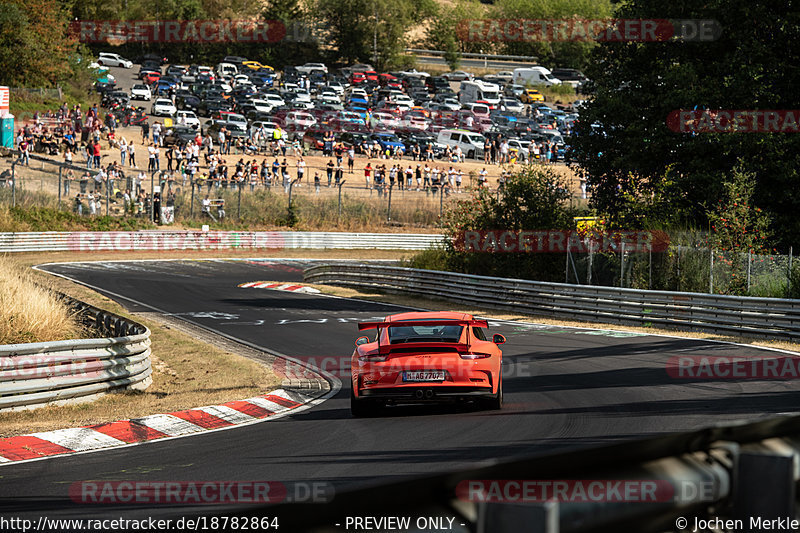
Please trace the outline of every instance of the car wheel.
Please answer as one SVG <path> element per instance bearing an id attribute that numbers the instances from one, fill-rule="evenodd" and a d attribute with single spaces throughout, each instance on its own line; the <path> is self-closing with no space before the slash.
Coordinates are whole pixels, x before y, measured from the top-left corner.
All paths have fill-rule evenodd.
<path id="1" fill-rule="evenodd" d="M 475 157 L 475 152 L 474 150 L 470 150 L 467 154 L 467 158 L 470 159 L 474 159 Z"/>
<path id="2" fill-rule="evenodd" d="M 379 406 L 374 401 L 361 399 L 357 399 L 352 388 L 351 389 L 350 402 L 351 414 L 357 418 L 361 418 L 375 416 L 379 411 Z"/>
<path id="3" fill-rule="evenodd" d="M 503 383 L 502 368 L 499 377 L 499 384 L 497 393 L 486 401 L 486 407 L 491 410 L 501 410 L 503 406 Z"/>

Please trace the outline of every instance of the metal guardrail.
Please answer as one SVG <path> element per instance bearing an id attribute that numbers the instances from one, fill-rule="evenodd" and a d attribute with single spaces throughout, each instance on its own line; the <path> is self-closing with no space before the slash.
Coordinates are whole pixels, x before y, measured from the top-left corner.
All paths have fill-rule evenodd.
<path id="1" fill-rule="evenodd" d="M 502 55 L 478 53 L 460 53 L 460 57 L 473 58 L 478 58 L 492 60 L 509 60 L 534 62 L 538 61 L 538 57 L 534 56 Z M 440 56 L 444 56 L 447 52 L 438 50 L 416 49 L 406 49 L 405 52 L 423 55 Z"/>
<path id="2" fill-rule="evenodd" d="M 327 263 L 307 268 L 304 277 L 306 282 L 345 285 L 406 293 L 484 307 L 541 316 L 639 326 L 657 326 L 721 334 L 736 334 L 745 336 L 790 339 L 800 339 L 800 300 L 730 296 L 695 293 L 640 290 L 608 287 L 551 283 L 385 266 Z"/>
<path id="3" fill-rule="evenodd" d="M 46 232 L 0 233 L 0 253 L 59 251 L 135 251 L 260 249 L 343 249 L 422 250 L 443 242 L 444 236 L 434 234 L 299 232 L 173 231 L 144 231 L 92 232 Z"/>
<path id="4" fill-rule="evenodd" d="M 694 518 L 742 520 L 742 526 L 725 526 L 724 531 L 765 531 L 778 528 L 765 521 L 796 518 L 800 456 L 800 417 L 784 417 L 747 424 L 730 424 L 592 448 L 506 460 L 490 466 L 431 475 L 344 492 L 338 490 L 334 499 L 326 504 L 286 504 L 260 509 L 281 517 L 281 527 L 317 533 L 347 532 L 346 517 L 357 516 L 368 508 L 371 516 L 453 517 L 456 525 L 450 531 L 477 533 L 548 533 L 630 531 L 639 532 L 694 531 Z M 545 498 L 538 484 L 571 483 L 585 488 L 598 481 L 605 488 L 596 493 L 570 490 Z M 510 491 L 492 491 L 492 482 L 513 484 Z M 648 485 L 658 487 L 650 492 L 635 490 Z M 759 519 L 766 527 L 753 527 L 752 519 Z M 243 516 L 252 509 L 231 513 Z M 712 526 L 701 531 L 720 531 Z M 619 482 L 615 493 L 613 482 Z"/>
<path id="5" fill-rule="evenodd" d="M 36 406 L 58 401 L 89 396 L 120 389 L 144 388 L 150 384 L 151 368 L 150 330 L 144 326 L 128 319 L 64 296 L 68 304 L 78 313 L 85 326 L 109 337 L 7 345 L 0 346 L 0 410 Z"/>

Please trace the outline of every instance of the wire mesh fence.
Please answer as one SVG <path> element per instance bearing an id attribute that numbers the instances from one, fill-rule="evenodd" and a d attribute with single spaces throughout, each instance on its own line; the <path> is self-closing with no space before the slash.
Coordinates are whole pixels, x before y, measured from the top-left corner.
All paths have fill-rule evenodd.
<path id="1" fill-rule="evenodd" d="M 116 217 L 148 218 L 156 223 L 169 224 L 178 221 L 192 223 L 219 222 L 219 206 L 224 206 L 224 219 L 261 224 L 284 225 L 293 217 L 317 228 L 334 223 L 357 229 L 359 225 L 404 224 L 415 226 L 435 226 L 447 205 L 467 194 L 470 186 L 454 187 L 411 182 L 381 183 L 367 182 L 362 174 L 348 173 L 328 182 L 326 173 L 310 168 L 302 180 L 295 175 L 280 181 L 274 179 L 214 180 L 201 178 L 191 179 L 188 174 L 174 171 L 147 171 L 104 164 L 101 169 L 82 161 L 66 164 L 32 156 L 27 160 L 6 158 L 0 161 L 0 203 L 23 207 L 47 207 L 71 211 L 82 216 L 106 215 Z M 204 205 L 207 198 L 213 205 L 213 210 Z M 314 177 L 315 172 L 319 177 L 318 184 Z"/>

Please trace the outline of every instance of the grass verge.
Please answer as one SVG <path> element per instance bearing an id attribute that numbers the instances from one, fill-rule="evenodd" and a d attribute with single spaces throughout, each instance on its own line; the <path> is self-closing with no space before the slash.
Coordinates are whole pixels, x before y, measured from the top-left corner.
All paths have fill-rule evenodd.
<path id="1" fill-rule="evenodd" d="M 152 345 L 153 384 L 144 392 L 124 392 L 105 396 L 93 402 L 32 410 L 0 413 L 0 438 L 68 427 L 84 426 L 242 399 L 272 390 L 279 386 L 281 379 L 261 363 L 201 341 L 156 319 L 150 314 L 145 317 L 128 313 L 117 303 L 79 284 L 38 271 L 30 270 L 29 275 L 40 283 L 45 283 L 57 290 L 96 306 L 134 319 L 150 328 Z M 405 252 L 374 250 L 233 250 L 224 252 L 211 251 L 92 253 L 67 252 L 18 254 L 13 257 L 20 265 L 27 267 L 48 262 L 157 259 L 275 257 L 346 259 L 401 259 Z"/>
<path id="2" fill-rule="evenodd" d="M 278 387 L 281 380 L 267 366 L 232 352 L 201 341 L 158 321 L 131 315 L 116 303 L 91 290 L 64 279 L 34 271 L 31 275 L 50 283 L 57 290 L 96 306 L 139 321 L 151 329 L 153 384 L 143 392 L 129 391 L 106 395 L 95 401 L 54 407 L 45 407 L 33 410 L 0 413 L 0 438 L 10 436 L 69 427 L 84 426 L 242 399 L 267 392 Z"/>
<path id="3" fill-rule="evenodd" d="M 78 338 L 83 334 L 83 330 L 70 308 L 58 299 L 48 288 L 51 284 L 37 284 L 31 271 L 12 258 L 0 256 L 0 344 L 9 344 L 54 341 Z"/>

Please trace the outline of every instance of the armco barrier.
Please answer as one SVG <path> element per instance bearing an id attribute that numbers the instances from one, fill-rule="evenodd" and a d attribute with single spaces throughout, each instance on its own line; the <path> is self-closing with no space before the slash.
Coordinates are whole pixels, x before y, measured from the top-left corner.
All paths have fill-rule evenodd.
<path id="1" fill-rule="evenodd" d="M 727 296 L 710 294 L 639 290 L 608 287 L 550 283 L 384 266 L 327 263 L 309 267 L 305 272 L 305 282 L 324 283 L 393 291 L 443 299 L 476 306 L 550 317 L 641 326 L 657 326 L 722 334 L 738 334 L 743 336 L 791 339 L 800 338 L 800 300 Z"/>
<path id="2" fill-rule="evenodd" d="M 395 481 L 347 491 L 338 491 L 334 500 L 328 503 L 288 504 L 229 512 L 239 517 L 258 512 L 281 516 L 281 527 L 294 531 L 351 532 L 343 517 L 359 516 L 367 508 L 372 516 L 453 517 L 462 525 L 451 530 L 479 533 L 564 533 L 702 531 L 752 531 L 797 530 L 799 525 L 785 525 L 796 518 L 800 453 L 800 416 L 765 419 L 751 424 L 734 423 L 603 446 L 546 453 L 539 456 L 504 459 L 489 465 Z M 569 489 L 545 499 L 539 486 L 559 483 L 565 487 L 584 488 L 586 492 Z M 714 520 L 738 522 L 724 526 Z M 599 482 L 604 489 L 591 490 Z M 511 488 L 494 490 L 492 485 Z M 658 490 L 645 490 L 648 484 Z"/>
<path id="3" fill-rule="evenodd" d="M 150 382 L 151 368 L 150 331 L 143 325 L 72 299 L 64 298 L 76 310 L 86 325 L 99 333 L 109 337 L 8 345 L 0 345 L 0 409 L 24 408 L 58 401 L 90 396 L 118 389 L 144 389 Z"/>
<path id="4" fill-rule="evenodd" d="M 385 249 L 422 250 L 443 242 L 444 236 L 433 234 L 306 232 L 298 232 L 174 231 L 153 231 L 71 232 L 46 232 L 0 233 L 0 253 L 55 251 L 169 251 L 251 249 Z"/>

